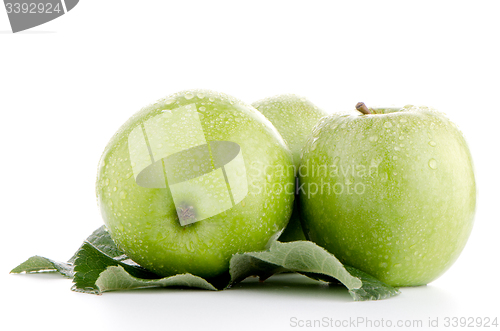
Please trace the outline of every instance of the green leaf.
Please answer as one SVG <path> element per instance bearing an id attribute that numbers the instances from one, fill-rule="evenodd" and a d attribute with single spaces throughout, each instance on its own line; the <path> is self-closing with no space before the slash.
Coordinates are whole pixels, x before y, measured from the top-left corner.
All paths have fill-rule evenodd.
<path id="1" fill-rule="evenodd" d="M 345 267 L 353 277 L 354 276 L 361 280 L 363 284 L 361 288 L 355 289 L 348 289 L 351 295 L 355 301 L 378 300 L 386 299 L 399 294 L 399 290 L 380 281 L 370 275 L 365 273 L 360 270 L 346 265 Z"/>
<path id="2" fill-rule="evenodd" d="M 131 276 L 122 266 L 110 266 L 100 274 L 96 282 L 97 286 L 101 292 L 116 290 L 125 290 L 141 288 L 162 287 L 181 287 L 196 288 L 208 290 L 217 290 L 214 286 L 202 278 L 191 274 L 179 274 L 174 276 L 157 279 L 147 280 Z"/>
<path id="3" fill-rule="evenodd" d="M 124 259 L 126 258 L 125 253 L 118 248 L 112 239 L 106 227 L 103 225 L 93 232 L 85 241 L 91 244 L 99 250 L 111 257 L 116 259 L 121 257 Z M 70 263 L 74 263 L 78 253 L 82 247 L 81 246 L 78 250 L 68 262 Z"/>
<path id="4" fill-rule="evenodd" d="M 11 270 L 10 274 L 11 273 L 19 274 L 20 273 L 30 273 L 53 272 L 58 272 L 63 275 L 67 277 L 73 277 L 73 266 L 68 263 L 59 262 L 48 259 L 44 257 L 38 256 L 33 256 L 15 268 Z"/>
<path id="5" fill-rule="evenodd" d="M 356 300 L 375 300 L 387 298 L 399 294 L 398 290 L 352 267 L 344 267 L 338 259 L 321 247 L 309 241 L 297 241 L 288 243 L 274 242 L 268 251 L 244 253 L 234 255 L 230 262 L 230 270 L 232 283 L 238 282 L 249 276 L 255 275 L 265 279 L 274 274 L 286 271 L 298 272 L 314 279 L 330 282 L 338 281 L 347 287 L 352 297 Z"/>
<path id="6" fill-rule="evenodd" d="M 133 277 L 145 279 L 155 279 L 159 278 L 157 275 L 137 265 L 121 262 L 105 254 L 90 243 L 86 241 L 77 253 L 75 259 L 73 285 L 72 290 L 80 292 L 98 294 L 102 293 L 99 287 L 96 283 L 102 272 L 111 266 L 120 266 Z"/>
<path id="7" fill-rule="evenodd" d="M 329 252 L 309 241 L 298 241 L 286 243 L 274 242 L 269 250 L 265 251 L 236 254 L 231 258 L 229 272 L 207 280 L 191 274 L 181 274 L 163 278 L 143 268 L 131 260 L 116 246 L 106 228 L 102 226 L 92 233 L 70 260 L 66 263 L 58 262 L 39 256 L 33 256 L 10 272 L 13 273 L 58 272 L 67 277 L 73 277 L 73 290 L 80 292 L 98 294 L 107 291 L 154 287 L 186 287 L 213 290 L 228 288 L 250 276 L 255 275 L 264 280 L 275 274 L 286 272 L 296 272 L 317 280 L 332 283 L 340 283 L 347 287 L 354 300 L 376 300 L 388 298 L 399 294 L 398 290 L 353 267 L 345 266 Z"/>
<path id="8" fill-rule="evenodd" d="M 88 242 L 85 242 L 77 254 L 75 260 L 75 267 L 74 284 L 72 288 L 74 291 L 95 294 L 99 294 L 106 291 L 154 287 L 187 287 L 211 290 L 217 290 L 211 283 L 200 277 L 189 274 L 181 274 L 163 278 L 139 266 L 116 260 L 104 253 Z"/>
<path id="9" fill-rule="evenodd" d="M 349 289 L 360 288 L 363 284 L 357 277 L 353 277 L 335 257 L 322 248 L 311 242 L 307 241 L 297 241 L 288 243 L 274 242 L 269 251 L 253 252 L 235 255 L 231 262 L 231 268 L 233 280 L 237 281 L 250 275 L 254 274 L 252 268 L 248 265 L 253 265 L 257 266 L 258 276 L 263 272 L 271 269 L 270 273 L 275 273 L 281 271 L 293 271 L 310 275 L 313 274 L 325 275 L 337 279 Z M 243 271 L 235 268 L 242 264 L 246 265 Z"/>
<path id="10" fill-rule="evenodd" d="M 74 276 L 74 263 L 78 253 L 79 253 L 83 246 L 83 244 L 68 261 L 67 263 L 55 261 L 41 256 L 33 256 L 10 271 L 15 274 L 24 273 L 58 272 L 63 275 L 70 278 Z M 85 241 L 91 244 L 107 255 L 117 260 L 125 260 L 129 258 L 119 249 L 111 238 L 105 226 L 103 225 L 92 233 Z"/>

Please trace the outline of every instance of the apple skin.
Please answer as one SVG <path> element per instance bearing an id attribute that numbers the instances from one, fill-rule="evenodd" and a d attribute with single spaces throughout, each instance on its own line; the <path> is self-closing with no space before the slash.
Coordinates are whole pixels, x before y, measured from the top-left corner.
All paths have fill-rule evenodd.
<path id="1" fill-rule="evenodd" d="M 454 124 L 441 114 L 426 107 L 406 106 L 402 109 L 392 108 L 373 110 L 378 114 L 334 115 L 322 119 L 313 132 L 305 147 L 300 172 L 300 203 L 306 236 L 335 255 L 344 263 L 360 269 L 393 286 L 416 286 L 429 283 L 444 273 L 456 260 L 464 247 L 472 229 L 476 203 L 476 191 L 472 160 L 464 137 Z"/>
<path id="2" fill-rule="evenodd" d="M 270 120 L 287 143 L 293 155 L 295 168 L 297 172 L 300 165 L 300 156 L 302 149 L 311 133 L 313 128 L 321 118 L 329 115 L 324 111 L 305 98 L 294 94 L 284 94 L 271 97 L 252 103 L 252 106 L 261 112 L 266 118 Z M 306 240 L 305 236 L 302 229 L 299 210 L 298 197 L 296 196 L 295 206 L 289 222 L 285 230 L 279 238 L 280 241 L 285 242 L 300 240 Z"/>
<path id="3" fill-rule="evenodd" d="M 307 140 L 311 134 L 312 130 L 321 118 L 329 114 L 315 105 L 304 97 L 292 94 L 284 94 L 271 97 L 254 102 L 251 105 L 261 112 L 276 128 L 288 145 L 293 155 L 294 161 L 294 165 L 297 170 L 300 165 L 300 154 Z"/>
<path id="4" fill-rule="evenodd" d="M 284 187 L 291 187 L 292 192 L 295 185 L 291 153 L 280 135 L 268 120 L 252 107 L 224 94 L 203 90 L 191 90 L 177 93 L 144 108 L 128 120 L 112 138 L 106 147 L 99 165 L 96 187 L 97 197 L 103 219 L 114 241 L 129 257 L 142 266 L 162 276 L 187 273 L 209 278 L 217 276 L 227 271 L 229 260 L 234 253 L 262 250 L 282 233 L 292 212 L 294 195 L 287 193 Z M 180 225 L 178 207 L 174 203 L 171 183 L 164 188 L 151 188 L 139 186 L 135 179 L 133 156 L 129 150 L 129 138 L 134 129 L 165 112 L 173 113 L 186 106 L 195 107 L 207 142 L 224 141 L 237 143 L 240 147 L 245 167 L 248 191 L 245 197 L 231 208 L 213 216 L 185 226 Z M 185 128 L 180 122 L 168 127 L 157 127 L 146 132 L 152 148 L 155 137 L 167 137 L 162 142 L 174 146 L 185 143 L 184 134 L 190 135 L 193 130 L 188 124 Z M 203 200 L 206 195 L 197 190 L 186 190 L 176 194 L 191 209 L 214 207 L 213 203 Z M 211 189 L 210 196 L 221 193 L 216 187 Z M 276 171 L 276 167 L 282 167 L 293 171 Z M 191 167 L 189 159 L 185 159 L 185 167 Z"/>

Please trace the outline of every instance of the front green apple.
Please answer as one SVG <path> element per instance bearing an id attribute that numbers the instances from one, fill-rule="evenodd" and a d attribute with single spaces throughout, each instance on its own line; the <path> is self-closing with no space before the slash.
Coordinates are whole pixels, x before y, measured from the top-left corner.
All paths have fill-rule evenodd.
<path id="1" fill-rule="evenodd" d="M 227 270 L 230 257 L 235 253 L 262 250 L 283 231 L 292 212 L 294 179 L 291 153 L 272 124 L 253 108 L 227 95 L 203 90 L 193 90 L 175 94 L 141 110 L 122 126 L 107 145 L 100 162 L 96 187 L 98 201 L 104 221 L 113 239 L 134 261 L 162 276 L 187 273 L 209 278 L 222 274 Z"/>
<path id="2" fill-rule="evenodd" d="M 476 190 L 471 156 L 463 136 L 453 123 L 441 114 L 426 107 L 407 106 L 401 109 L 396 108 L 367 110 L 365 114 L 330 116 L 321 120 L 305 147 L 300 172 L 301 209 L 306 233 L 308 237 L 334 254 L 343 262 L 366 272 L 393 286 L 415 286 L 429 283 L 447 270 L 455 261 L 464 247 L 472 228 L 476 202 Z"/>
<path id="3" fill-rule="evenodd" d="M 294 166 L 297 172 L 300 165 L 300 154 L 308 138 L 311 134 L 313 128 L 323 116 L 327 116 L 326 112 L 316 106 L 306 98 L 291 94 L 284 94 L 268 98 L 252 103 L 252 106 L 265 115 L 271 122 L 286 141 L 293 155 L 294 161 Z M 289 241 L 302 240 L 306 239 L 303 232 L 301 224 L 299 210 L 298 199 L 296 196 L 295 206 L 289 222 L 285 230 L 279 238 L 279 240 L 284 242 Z"/>

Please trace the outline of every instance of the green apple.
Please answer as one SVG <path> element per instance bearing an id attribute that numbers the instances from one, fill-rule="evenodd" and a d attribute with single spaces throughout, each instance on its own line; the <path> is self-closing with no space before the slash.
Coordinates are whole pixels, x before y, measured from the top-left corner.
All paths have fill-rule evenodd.
<path id="1" fill-rule="evenodd" d="M 311 134 L 313 128 L 318 122 L 321 117 L 328 116 L 326 112 L 316 106 L 305 98 L 292 94 L 284 94 L 257 101 L 252 104 L 255 108 L 265 115 L 277 129 L 288 144 L 293 155 L 295 168 L 297 172 L 300 164 L 300 154 L 307 139 Z M 289 222 L 285 230 L 278 240 L 282 241 L 305 240 L 300 221 L 298 200 L 296 196 L 295 208 Z"/>
<path id="2" fill-rule="evenodd" d="M 301 211 L 307 236 L 337 256 L 342 262 L 362 270 L 393 286 L 416 286 L 426 284 L 443 274 L 455 261 L 464 247 L 472 229 L 476 203 L 476 190 L 471 156 L 463 135 L 452 122 L 443 115 L 426 107 L 414 107 L 369 109 L 361 103 L 356 106 L 360 112 L 352 115 L 333 115 L 321 120 L 304 148 L 302 163 L 299 170 L 300 178 Z"/>
<path id="3" fill-rule="evenodd" d="M 266 118 L 252 107 L 224 94 L 202 90 L 191 90 L 172 95 L 144 108 L 127 121 L 110 140 L 102 156 L 98 171 L 96 192 L 103 219 L 114 241 L 136 262 L 162 276 L 184 273 L 190 273 L 207 278 L 219 275 L 227 271 L 230 257 L 236 253 L 261 250 L 280 235 L 287 223 L 292 211 L 294 195 L 286 192 L 294 189 L 294 173 L 285 169 L 292 169 L 292 156 L 286 144 L 274 127 Z"/>

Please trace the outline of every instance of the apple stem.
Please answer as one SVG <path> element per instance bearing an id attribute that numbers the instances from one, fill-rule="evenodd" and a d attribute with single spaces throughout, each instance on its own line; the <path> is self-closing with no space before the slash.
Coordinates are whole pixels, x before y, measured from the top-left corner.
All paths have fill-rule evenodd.
<path id="1" fill-rule="evenodd" d="M 366 105 L 362 102 L 358 102 L 356 105 L 356 109 L 360 112 L 364 114 L 372 114 L 372 113 Z"/>

